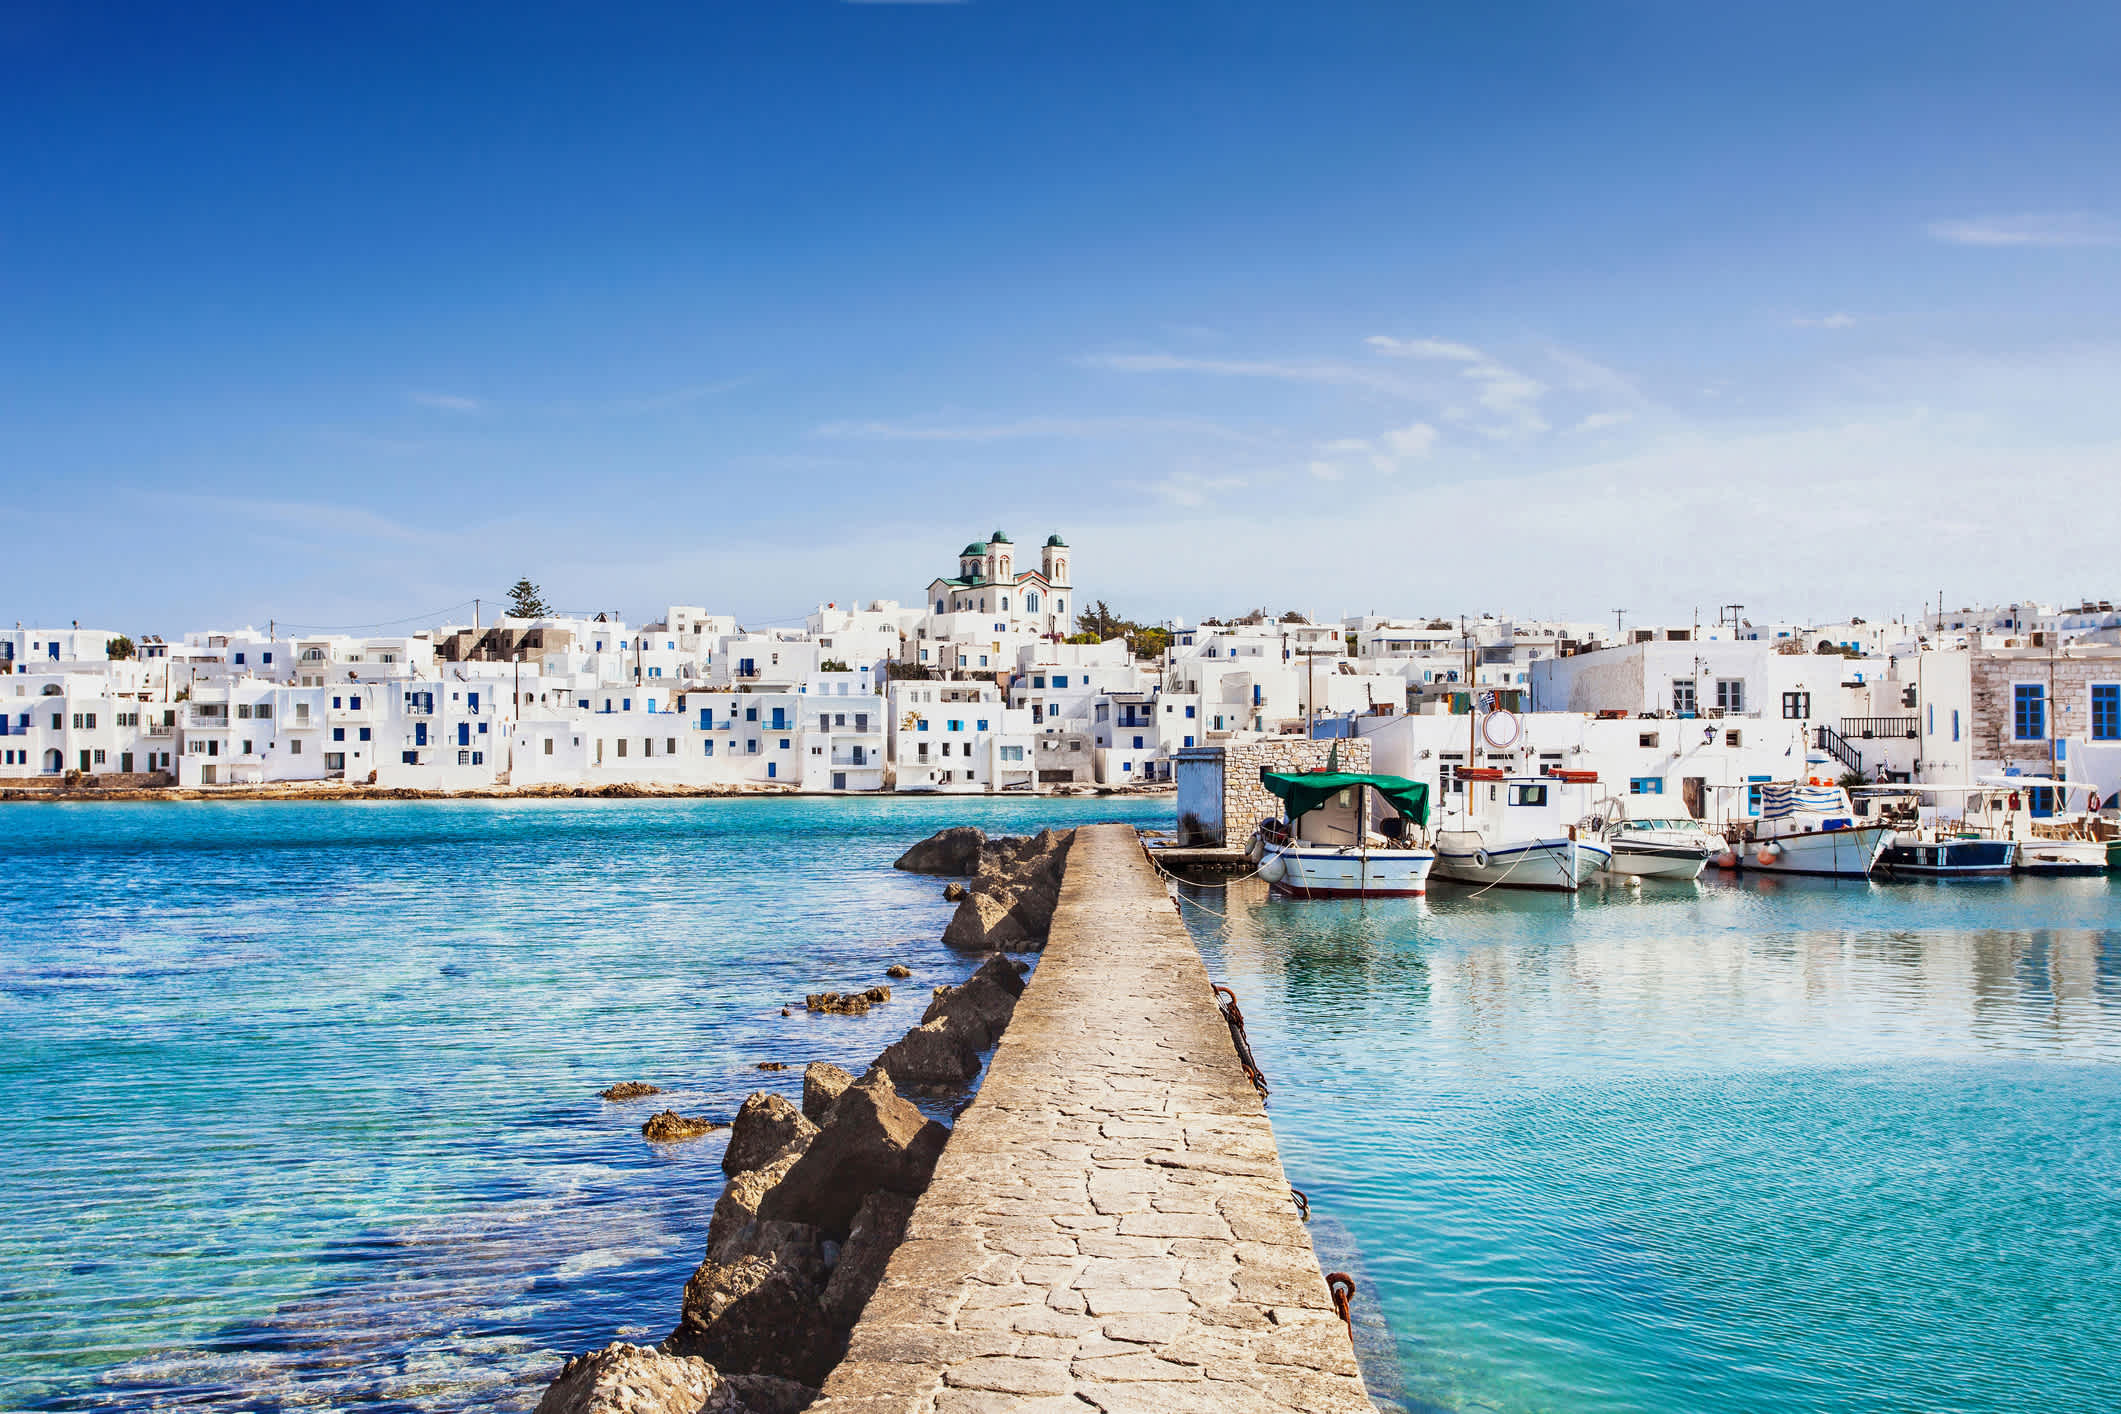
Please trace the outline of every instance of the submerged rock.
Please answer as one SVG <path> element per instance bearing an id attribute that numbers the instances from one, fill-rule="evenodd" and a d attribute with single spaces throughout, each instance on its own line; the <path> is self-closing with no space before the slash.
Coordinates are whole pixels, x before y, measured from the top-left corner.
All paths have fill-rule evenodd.
<path id="1" fill-rule="evenodd" d="M 912 972 L 910 968 L 902 964 L 895 964 L 886 969 L 886 976 L 895 979 L 906 979 L 912 977 Z"/>
<path id="2" fill-rule="evenodd" d="M 786 1062 L 774 1061 L 757 1062 L 756 1068 L 760 1071 L 776 1072 L 787 1070 Z"/>
<path id="3" fill-rule="evenodd" d="M 737 1408 L 714 1367 L 705 1360 L 616 1341 L 600 1350 L 570 1358 L 536 1407 L 536 1414 L 720 1414 Z"/>
<path id="4" fill-rule="evenodd" d="M 824 1124 L 831 1105 L 854 1081 L 854 1077 L 842 1068 L 825 1062 L 812 1062 L 805 1068 L 802 1107 L 803 1116 L 815 1125 Z"/>
<path id="5" fill-rule="evenodd" d="M 730 1141 L 721 1162 L 724 1173 L 733 1174 L 764 1167 L 792 1144 L 809 1141 L 818 1131 L 789 1100 L 777 1094 L 761 1091 L 747 1097 L 733 1122 Z"/>
<path id="6" fill-rule="evenodd" d="M 885 1003 L 891 999 L 891 987 L 881 985 L 867 988 L 862 994 L 863 998 L 873 1005 Z"/>
<path id="7" fill-rule="evenodd" d="M 946 901 L 956 902 L 964 898 L 967 892 L 966 887 L 961 883 L 953 881 L 944 888 L 943 897 Z"/>
<path id="8" fill-rule="evenodd" d="M 643 1082 L 623 1082 L 611 1086 L 600 1092 L 600 1098 L 608 1102 L 622 1102 L 662 1093 L 661 1087 Z"/>
<path id="9" fill-rule="evenodd" d="M 654 1114 L 642 1126 L 643 1136 L 652 1142 L 673 1142 L 695 1138 L 729 1126 L 702 1116 L 685 1116 L 674 1110 L 667 1109 Z"/>
<path id="10" fill-rule="evenodd" d="M 978 870 L 986 840 L 985 832 L 975 827 L 961 826 L 946 829 L 913 846 L 895 861 L 893 867 L 910 872 L 943 875 L 971 875 Z"/>
<path id="11" fill-rule="evenodd" d="M 809 1011 L 819 1013 L 857 1015 L 865 1014 L 872 1004 L 871 999 L 862 994 L 844 994 L 836 992 L 826 992 L 805 996 L 806 1007 Z"/>
<path id="12" fill-rule="evenodd" d="M 758 1209 L 760 1218 L 811 1223 L 830 1233 L 846 1233 L 859 1206 L 872 1193 L 882 1190 L 916 1197 L 925 1189 L 950 1130 L 929 1120 L 894 1090 L 890 1074 L 877 1067 L 848 1088 L 833 1105 L 828 1120 L 786 1176 L 766 1194 Z"/>

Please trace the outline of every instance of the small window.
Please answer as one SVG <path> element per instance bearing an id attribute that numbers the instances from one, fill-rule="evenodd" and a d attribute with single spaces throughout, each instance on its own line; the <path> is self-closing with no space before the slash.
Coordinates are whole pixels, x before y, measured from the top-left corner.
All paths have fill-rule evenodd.
<path id="1" fill-rule="evenodd" d="M 2045 740 L 2045 700 L 2042 686 L 2038 684 L 2015 684 L 2013 696 L 2014 716 L 2014 738 L 2021 741 Z"/>
<path id="2" fill-rule="evenodd" d="M 1630 795 L 1661 795 L 1664 790 L 1664 781 L 1657 777 L 1639 777 L 1630 779 Z"/>
<path id="3" fill-rule="evenodd" d="M 1656 732 L 1639 733 L 1638 745 L 1642 748 L 1655 748 L 1659 746 L 1660 734 Z"/>
<path id="4" fill-rule="evenodd" d="M 1519 784 L 1510 786 L 1509 804 L 1513 806 L 1543 806 L 1547 804 L 1547 786 L 1543 784 Z"/>
<path id="5" fill-rule="evenodd" d="M 1810 718 L 1810 693 L 1803 691 L 1791 691 L 1782 694 L 1782 717 L 1787 720 L 1798 720 Z"/>

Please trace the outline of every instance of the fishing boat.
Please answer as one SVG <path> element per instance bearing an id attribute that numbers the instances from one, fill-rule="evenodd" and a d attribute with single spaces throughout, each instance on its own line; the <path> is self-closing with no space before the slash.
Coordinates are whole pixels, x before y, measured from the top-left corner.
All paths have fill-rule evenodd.
<path id="1" fill-rule="evenodd" d="M 1284 802 L 1288 818 L 1263 823 L 1252 840 L 1251 853 L 1259 874 L 1278 894 L 1299 899 L 1422 896 L 1437 855 L 1420 840 L 1429 818 L 1428 785 L 1397 776 L 1327 770 L 1307 774 L 1260 769 L 1263 788 Z"/>
<path id="2" fill-rule="evenodd" d="M 2108 848 L 2094 828 L 2095 818 L 2090 812 L 2072 811 L 2066 805 L 2071 794 L 2088 795 L 2094 792 L 2089 784 L 2042 776 L 1991 775 L 1980 778 L 1986 794 L 1978 798 L 1989 833 L 2016 841 L 2014 872 L 2034 877 L 2059 877 L 2097 875 L 2108 871 Z M 2033 792 L 2041 792 L 2046 800 L 2061 803 L 2062 808 L 2040 818 L 2031 813 L 2037 798 Z"/>
<path id="3" fill-rule="evenodd" d="M 1983 787 L 1931 782 L 1866 788 L 1859 791 L 1884 822 L 1894 826 L 1894 835 L 1878 861 L 1877 873 L 1895 879 L 1973 879 L 2009 876 L 2018 852 L 2018 843 L 1981 828 L 1973 804 Z M 1921 802 L 1926 795 L 1936 803 L 1926 807 Z"/>
<path id="4" fill-rule="evenodd" d="M 1605 811 L 1584 822 L 1601 837 L 1612 853 L 1605 870 L 1614 875 L 1687 881 L 1698 878 L 1710 859 L 1727 848 L 1725 839 L 1694 819 L 1664 815 L 1629 817 L 1629 802 L 1659 799 L 1655 797 L 1627 797 L 1607 803 Z"/>
<path id="5" fill-rule="evenodd" d="M 1762 785 L 1762 814 L 1732 846 L 1737 868 L 1765 873 L 1854 878 L 1868 878 L 1896 832 L 1888 826 L 1858 824 L 1847 793 L 1839 787 L 1806 785 L 1795 782 L 1773 782 Z"/>
<path id="6" fill-rule="evenodd" d="M 1455 824 L 1438 829 L 1435 836 L 1436 876 L 1459 883 L 1574 892 L 1612 860 L 1614 850 L 1576 822 L 1583 813 L 1580 793 L 1598 780 L 1595 771 L 1557 771 L 1541 776 L 1516 776 L 1498 768 L 1471 768 L 1460 771 L 1465 797 Z"/>

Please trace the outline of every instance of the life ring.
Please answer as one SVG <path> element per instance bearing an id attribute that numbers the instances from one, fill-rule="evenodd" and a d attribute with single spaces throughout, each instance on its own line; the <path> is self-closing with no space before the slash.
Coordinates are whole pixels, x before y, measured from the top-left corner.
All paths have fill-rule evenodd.
<path id="1" fill-rule="evenodd" d="M 2019 794 L 2016 790 L 2009 792 L 2007 806 L 2008 811 L 2016 812 L 2022 808 Z"/>
<path id="2" fill-rule="evenodd" d="M 1473 862 L 1476 869 L 1486 870 L 1489 866 L 1489 857 L 1484 849 L 1476 849 L 1473 854 Z"/>
<path id="3" fill-rule="evenodd" d="M 1504 749 L 1515 744 L 1521 735 L 1521 725 L 1515 714 L 1507 710 L 1499 710 L 1488 715 L 1481 727 L 1482 738 L 1491 748 Z M 1498 721 L 1508 726 L 1508 736 L 1504 739 L 1497 739 L 1494 730 Z"/>
<path id="4" fill-rule="evenodd" d="M 2102 807 L 2102 797 L 2094 790 L 2087 796 L 2087 813 L 2097 813 Z"/>

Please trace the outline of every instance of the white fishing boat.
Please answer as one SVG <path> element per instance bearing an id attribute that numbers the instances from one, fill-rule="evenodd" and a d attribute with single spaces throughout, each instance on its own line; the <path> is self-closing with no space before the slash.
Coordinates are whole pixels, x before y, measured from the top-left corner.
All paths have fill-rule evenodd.
<path id="1" fill-rule="evenodd" d="M 1630 811 L 1644 808 L 1639 802 L 1656 802 L 1662 798 L 1628 796 L 1607 802 L 1604 811 L 1585 822 L 1612 852 L 1605 870 L 1614 875 L 1687 881 L 1698 878 L 1711 858 L 1728 848 L 1724 837 L 1692 818 L 1663 815 L 1632 815 Z"/>
<path id="2" fill-rule="evenodd" d="M 1574 821 L 1584 814 L 1582 793 L 1597 780 L 1595 771 L 1559 771 L 1539 776 L 1515 776 L 1496 768 L 1469 768 L 1458 773 L 1464 784 L 1464 803 L 1435 834 L 1436 876 L 1459 883 L 1574 892 L 1612 860 L 1612 849 Z"/>
<path id="3" fill-rule="evenodd" d="M 1400 777 L 1329 770 L 1309 773 L 1279 772 L 1261 769 L 1262 785 L 1285 803 L 1288 819 L 1264 822 L 1252 840 L 1251 851 L 1259 875 L 1279 894 L 1300 899 L 1422 896 L 1436 856 L 1421 840 L 1429 814 L 1427 785 Z"/>
<path id="4" fill-rule="evenodd" d="M 1859 824 L 1846 792 L 1837 786 L 1814 786 L 1791 782 L 1773 782 L 1762 786 L 1762 816 L 1732 848 L 1738 868 L 1766 873 L 1856 878 L 1869 877 L 1896 833 L 1890 826 Z"/>
<path id="5" fill-rule="evenodd" d="M 2070 797 L 2096 794 L 2092 785 L 2044 776 L 1990 775 L 1979 778 L 1984 794 L 1969 801 L 1970 815 L 1978 806 L 1985 833 L 2016 842 L 2014 872 L 2028 876 L 2061 877 L 2103 874 L 2107 871 L 2108 851 L 2090 812 L 2070 809 Z"/>
<path id="6" fill-rule="evenodd" d="M 1878 816 L 1878 823 L 1892 825 L 1895 834 L 1880 857 L 1876 873 L 1892 879 L 1983 879 L 2009 876 L 2019 847 L 2013 840 L 1997 837 L 1980 826 L 1971 807 L 1982 787 L 1938 782 L 1924 782 L 1862 788 L 1857 792 Z"/>

